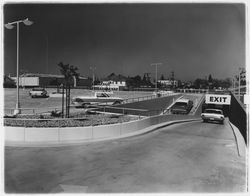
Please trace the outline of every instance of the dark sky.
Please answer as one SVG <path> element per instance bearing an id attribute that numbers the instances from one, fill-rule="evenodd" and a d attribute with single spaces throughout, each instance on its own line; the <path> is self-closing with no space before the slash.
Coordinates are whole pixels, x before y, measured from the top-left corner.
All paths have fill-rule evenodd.
<path id="1" fill-rule="evenodd" d="M 29 72 L 50 73 L 59 74 L 57 63 L 61 62 L 77 66 L 81 75 L 87 76 L 91 74 L 90 66 L 96 67 L 96 73 L 100 78 L 113 72 L 127 76 L 141 75 L 146 72 L 150 72 L 154 77 L 155 69 L 149 64 L 159 62 L 164 64 L 158 68 L 159 75 L 170 76 L 170 72 L 174 71 L 177 78 L 183 80 L 193 80 L 197 78 L 204 78 L 210 74 L 215 78 L 221 78 L 232 77 L 237 71 L 238 67 L 245 67 L 245 4 L 170 4 L 166 3 L 160 4 L 104 4 L 4 4 L 4 23 L 11 22 L 16 20 L 28 18 L 35 23 L 31 26 L 20 25 L 20 69 Z M 4 74 L 16 74 L 16 28 L 11 30 L 4 29 Z"/>

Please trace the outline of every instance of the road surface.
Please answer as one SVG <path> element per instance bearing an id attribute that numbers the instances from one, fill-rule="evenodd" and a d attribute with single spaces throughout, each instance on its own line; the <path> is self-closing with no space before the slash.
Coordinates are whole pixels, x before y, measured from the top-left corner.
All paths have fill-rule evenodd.
<path id="1" fill-rule="evenodd" d="M 244 192 L 246 187 L 245 158 L 238 156 L 234 135 L 227 121 L 224 125 L 213 123 L 203 123 L 200 121 L 172 125 L 147 134 L 130 138 L 71 146 L 44 148 L 33 148 L 5 147 L 5 191 L 9 193 L 49 193 L 72 192 L 105 193 L 141 193 L 198 192 Z"/>

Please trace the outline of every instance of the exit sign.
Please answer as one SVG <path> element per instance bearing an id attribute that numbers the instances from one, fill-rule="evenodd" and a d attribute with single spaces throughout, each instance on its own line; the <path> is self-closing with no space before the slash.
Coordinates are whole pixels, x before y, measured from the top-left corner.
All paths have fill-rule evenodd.
<path id="1" fill-rule="evenodd" d="M 205 103 L 208 104 L 215 104 L 226 105 L 230 105 L 231 103 L 231 95 L 226 95 L 210 94 L 206 94 L 205 99 Z"/>

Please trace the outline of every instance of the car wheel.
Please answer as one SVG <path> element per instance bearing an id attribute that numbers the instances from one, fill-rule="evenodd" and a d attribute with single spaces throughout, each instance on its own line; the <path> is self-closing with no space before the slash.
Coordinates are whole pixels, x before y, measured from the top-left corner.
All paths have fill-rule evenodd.
<path id="1" fill-rule="evenodd" d="M 219 123 L 223 125 L 224 123 L 224 121 L 222 121 Z"/>
<path id="2" fill-rule="evenodd" d="M 203 119 L 203 122 L 206 123 L 208 121 L 205 119 Z"/>

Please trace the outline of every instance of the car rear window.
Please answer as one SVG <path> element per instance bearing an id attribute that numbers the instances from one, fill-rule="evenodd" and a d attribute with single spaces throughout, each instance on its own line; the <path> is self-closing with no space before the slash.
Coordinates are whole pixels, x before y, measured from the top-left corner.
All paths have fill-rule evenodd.
<path id="1" fill-rule="evenodd" d="M 222 112 L 218 110 L 205 110 L 205 113 L 209 113 L 218 114 L 222 114 Z"/>
<path id="2" fill-rule="evenodd" d="M 187 103 L 183 102 L 177 102 L 173 105 L 178 106 L 187 106 Z"/>

